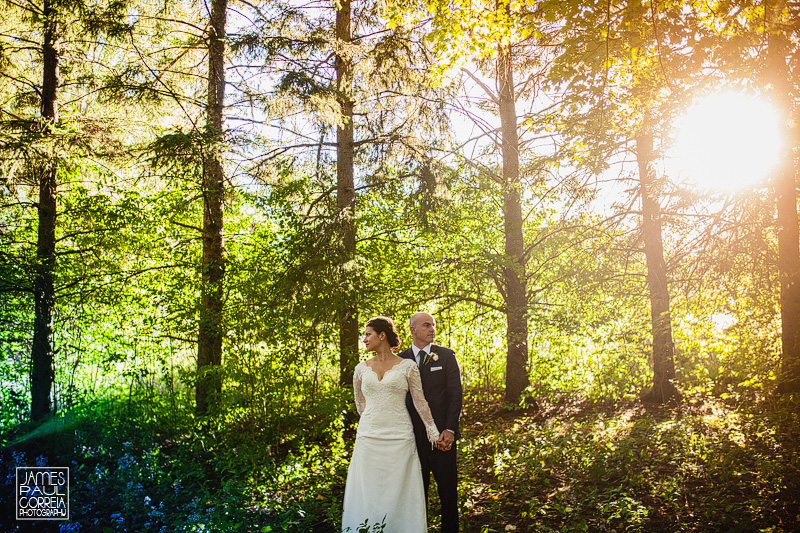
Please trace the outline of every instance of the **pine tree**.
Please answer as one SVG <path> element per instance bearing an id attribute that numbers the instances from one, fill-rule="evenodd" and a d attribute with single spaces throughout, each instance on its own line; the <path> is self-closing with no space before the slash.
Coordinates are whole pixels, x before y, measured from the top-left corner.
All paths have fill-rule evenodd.
<path id="1" fill-rule="evenodd" d="M 207 37 L 208 55 L 208 75 L 206 117 L 207 148 L 203 160 L 203 219 L 202 238 L 203 242 L 201 299 L 198 334 L 198 348 L 197 365 L 198 379 L 196 387 L 196 413 L 202 415 L 209 411 L 210 405 L 222 391 L 220 366 L 222 361 L 223 327 L 223 290 L 224 268 L 223 231 L 223 206 L 225 194 L 225 173 L 223 165 L 225 91 L 226 82 L 225 67 L 227 0 L 213 0 Z"/>
<path id="2" fill-rule="evenodd" d="M 84 157 L 87 146 L 91 152 L 91 136 L 63 119 L 60 110 L 61 92 L 66 83 L 74 88 L 89 85 L 97 79 L 88 74 L 81 78 L 81 56 L 91 47 L 92 39 L 101 35 L 116 40 L 127 28 L 123 17 L 126 7 L 124 2 L 92 4 L 54 0 L 22 4 L 7 2 L 9 18 L 16 23 L 17 41 L 9 41 L 3 50 L 8 56 L 4 75 L 19 92 L 12 100 L 16 109 L 4 111 L 4 120 L 10 128 L 2 151 L 24 160 L 23 180 L 33 184 L 37 191 L 37 232 L 36 259 L 33 271 L 34 316 L 31 355 L 31 419 L 41 420 L 50 414 L 54 408 L 52 395 L 54 378 L 54 318 L 57 302 L 56 274 L 58 266 L 57 233 L 58 202 L 61 176 L 67 167 L 66 160 Z M 29 72 L 21 69 L 20 61 L 35 64 L 38 81 L 31 80 Z M 82 33 L 90 44 L 78 42 L 75 36 Z M 64 81 L 61 74 L 67 64 L 70 78 Z M 73 102 L 83 99 L 84 95 L 69 94 Z M 35 94 L 38 111 L 31 105 Z M 73 116 L 81 117 L 71 109 Z M 27 44 L 18 47 L 19 41 Z"/>

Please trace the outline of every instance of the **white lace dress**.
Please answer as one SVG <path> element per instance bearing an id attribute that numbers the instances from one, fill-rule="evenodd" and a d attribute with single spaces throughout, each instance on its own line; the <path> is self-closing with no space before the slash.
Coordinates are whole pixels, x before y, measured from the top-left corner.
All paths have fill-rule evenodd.
<path id="1" fill-rule="evenodd" d="M 351 533 L 380 531 L 380 523 L 386 523 L 382 533 L 419 533 L 427 531 L 426 505 L 420 465 L 410 417 L 405 404 L 406 393 L 410 391 L 414 405 L 426 426 L 428 437 L 432 444 L 438 440 L 439 434 L 423 394 L 419 370 L 413 360 L 405 359 L 384 373 L 382 380 L 364 361 L 358 364 L 354 372 L 354 395 L 360 418 L 353 453 L 349 467 L 343 505 L 342 531 Z"/>

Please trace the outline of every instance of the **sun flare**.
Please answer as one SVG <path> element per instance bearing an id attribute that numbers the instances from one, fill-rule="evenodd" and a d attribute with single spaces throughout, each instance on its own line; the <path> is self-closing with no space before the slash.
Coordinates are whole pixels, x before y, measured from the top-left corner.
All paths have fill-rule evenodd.
<path id="1" fill-rule="evenodd" d="M 671 163 L 672 171 L 678 178 L 691 180 L 708 189 L 736 190 L 758 185 L 764 182 L 774 168 L 779 157 L 783 142 L 780 125 L 780 115 L 769 103 L 760 98 L 737 93 L 723 93 L 710 96 L 698 102 L 679 120 L 676 130 L 676 142 Z"/>

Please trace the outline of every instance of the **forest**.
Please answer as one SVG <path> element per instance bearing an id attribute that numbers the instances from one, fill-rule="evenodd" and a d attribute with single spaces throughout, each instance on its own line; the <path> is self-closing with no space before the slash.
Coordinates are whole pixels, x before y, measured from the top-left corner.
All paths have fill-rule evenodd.
<path id="1" fill-rule="evenodd" d="M 406 348 L 411 314 L 425 310 L 437 319 L 437 343 L 456 350 L 465 393 L 458 450 L 460 515 L 463 532 L 788 532 L 800 530 L 800 231 L 797 188 L 800 165 L 800 2 L 782 0 L 0 0 L 0 530 L 79 532 L 339 532 L 346 475 L 358 420 L 353 398 L 353 369 L 364 358 L 363 325 L 372 316 L 392 316 Z M 20 520 L 16 512 L 19 469 L 69 467 L 69 520 Z M 433 490 L 428 505 L 429 531 L 439 531 L 439 503 Z"/>

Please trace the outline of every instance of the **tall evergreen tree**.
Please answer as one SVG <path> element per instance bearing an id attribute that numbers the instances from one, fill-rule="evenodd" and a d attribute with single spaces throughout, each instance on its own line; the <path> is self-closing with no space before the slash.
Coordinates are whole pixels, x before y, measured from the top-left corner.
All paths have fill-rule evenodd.
<path id="1" fill-rule="evenodd" d="M 642 226 L 642 237 L 647 270 L 647 282 L 650 302 L 653 345 L 653 384 L 651 389 L 646 392 L 645 399 L 660 403 L 680 395 L 673 382 L 675 377 L 674 348 L 670 310 L 669 281 L 664 255 L 658 181 L 655 167 L 656 163 L 653 147 L 653 132 L 646 120 L 636 138 L 636 156 L 639 168 Z"/>
<path id="2" fill-rule="evenodd" d="M 39 188 L 37 246 L 37 265 L 34 281 L 34 296 L 35 308 L 32 350 L 31 391 L 31 416 L 35 421 L 44 417 L 51 412 L 51 389 L 53 381 L 53 316 L 56 298 L 53 278 L 55 265 L 56 219 L 56 205 L 58 164 L 55 159 L 41 161 L 38 183 Z M 43 133 L 47 134 L 58 124 L 58 100 L 60 51 L 58 45 L 60 37 L 58 6 L 49 0 L 45 0 L 41 7 L 42 35 L 42 62 L 41 113 Z"/>
<path id="3" fill-rule="evenodd" d="M 92 3 L 44 0 L 22 4 L 7 1 L 8 15 L 18 22 L 17 37 L 3 51 L 10 63 L 21 61 L 35 65 L 33 72 L 41 78 L 33 80 L 28 71 L 20 68 L 21 64 L 13 65 L 4 75 L 20 92 L 12 99 L 14 110 L 4 110 L 3 118 L 10 131 L 10 136 L 3 148 L 25 160 L 23 167 L 28 179 L 37 190 L 37 232 L 36 259 L 33 271 L 32 290 L 34 298 L 33 340 L 31 346 L 31 418 L 38 421 L 50 414 L 53 408 L 54 356 L 54 318 L 57 302 L 56 276 L 58 252 L 57 221 L 60 180 L 68 165 L 66 159 L 79 159 L 91 143 L 91 134 L 73 129 L 73 125 L 63 120 L 60 111 L 61 90 L 66 84 L 71 86 L 69 97 L 73 101 L 70 120 L 80 119 L 79 107 L 73 103 L 85 97 L 75 88 L 90 85 L 97 80 L 92 75 L 78 72 L 82 57 L 100 35 L 116 39 L 127 27 L 124 21 L 126 2 Z M 71 78 L 65 81 L 61 75 L 65 61 Z M 34 94 L 37 102 L 38 114 L 30 104 Z M 74 36 L 81 33 L 89 42 L 79 42 Z"/>
<path id="4" fill-rule="evenodd" d="M 347 272 L 355 260 L 356 254 L 356 208 L 354 153 L 354 105 L 352 93 L 353 73 L 353 61 L 351 47 L 351 0 L 337 1 L 335 26 L 336 48 L 335 62 L 337 98 L 341 116 L 341 122 L 337 129 L 336 173 L 337 177 L 337 199 L 340 248 L 339 257 L 342 272 Z M 340 383 L 345 386 L 352 382 L 352 374 L 358 360 L 358 350 L 359 332 L 357 295 L 351 280 L 342 280 L 343 289 L 338 310 L 340 363 Z"/>
<path id="5" fill-rule="evenodd" d="M 201 303 L 199 313 L 196 400 L 196 412 L 201 415 L 208 413 L 210 404 L 222 390 L 220 367 L 222 361 L 224 252 L 223 247 L 223 207 L 225 196 L 224 145 L 224 117 L 226 78 L 225 69 L 227 0 L 212 0 L 207 38 L 208 58 L 206 121 L 206 150 L 203 156 L 203 220 L 202 237 L 203 241 Z"/>
<path id="6" fill-rule="evenodd" d="M 440 107 L 426 78 L 426 50 L 416 29 L 402 26 L 389 27 L 382 4 L 373 1 L 355 6 L 345 0 L 319 10 L 316 4 L 299 6 L 264 2 L 258 5 L 257 24 L 239 40 L 252 56 L 265 59 L 264 72 L 277 80 L 273 86 L 254 87 L 252 97 L 265 106 L 280 134 L 266 140 L 268 148 L 253 167 L 255 175 L 268 176 L 267 168 L 281 169 L 279 177 L 268 178 L 270 186 L 284 187 L 290 179 L 302 180 L 306 188 L 313 188 L 314 199 L 296 206 L 315 234 L 314 242 L 309 244 L 305 275 L 294 280 L 297 299 L 311 301 L 307 291 L 317 290 L 329 293 L 328 305 L 314 309 L 314 322 L 333 320 L 337 338 L 330 341 L 338 348 L 339 383 L 351 387 L 353 370 L 358 359 L 359 321 L 366 293 L 375 289 L 364 275 L 374 258 L 363 255 L 370 246 L 370 231 L 393 233 L 401 228 L 361 229 L 360 221 L 372 215 L 357 211 L 361 196 L 377 189 L 393 195 L 404 188 L 425 156 L 425 147 L 439 130 Z"/>
<path id="7" fill-rule="evenodd" d="M 798 175 L 800 168 L 800 159 L 793 153 L 797 147 L 797 120 L 789 117 L 796 116 L 800 87 L 793 73 L 800 65 L 797 59 L 797 39 L 800 34 L 800 10 L 796 5 L 790 6 L 784 0 L 772 1 L 764 1 L 766 46 L 766 56 L 764 78 L 767 94 L 784 118 L 784 133 L 787 140 L 786 147 L 775 172 L 775 188 L 777 208 L 778 266 L 780 284 L 782 359 L 778 390 L 782 392 L 800 392 L 800 221 L 798 217 Z"/>
<path id="8" fill-rule="evenodd" d="M 740 1 L 704 6 L 703 26 L 710 35 L 706 40 L 704 59 L 713 66 L 721 82 L 740 87 L 767 97 L 783 119 L 782 127 L 785 141 L 782 154 L 776 164 L 769 183 L 770 191 L 774 194 L 776 217 L 768 229 L 775 231 L 777 238 L 777 265 L 769 259 L 768 267 L 776 270 L 778 275 L 781 323 L 781 368 L 778 379 L 778 392 L 795 392 L 800 390 L 800 233 L 799 229 L 797 184 L 800 162 L 795 154 L 798 144 L 796 115 L 800 100 L 800 83 L 796 75 L 800 66 L 796 43 L 800 32 L 800 10 L 795 2 L 780 0 L 765 0 L 761 2 Z"/>
<path id="9" fill-rule="evenodd" d="M 505 399 L 512 404 L 518 403 L 523 392 L 529 384 L 528 371 L 528 304 L 525 241 L 523 231 L 522 194 L 522 183 L 520 179 L 520 152 L 514 83 L 514 65 L 511 38 L 502 38 L 498 46 L 497 63 L 498 108 L 501 124 L 503 218 L 505 238 L 504 279 L 507 332 L 506 386 Z M 507 18 L 511 16 L 510 3 L 501 3 Z"/>
<path id="10" fill-rule="evenodd" d="M 500 125 L 497 131 L 482 127 L 487 144 L 499 147 L 500 171 L 494 172 L 491 165 L 472 163 L 496 183 L 500 191 L 504 243 L 497 286 L 503 303 L 499 306 L 505 316 L 506 330 L 505 400 L 512 405 L 518 404 L 529 384 L 528 368 L 530 299 L 529 280 L 531 276 L 529 266 L 533 237 L 525 234 L 525 221 L 534 202 L 525 200 L 524 193 L 531 183 L 547 164 L 548 157 L 524 148 L 531 140 L 523 142 L 519 139 L 524 121 L 543 125 L 547 112 L 533 113 L 522 120 L 517 110 L 519 98 L 534 99 L 539 89 L 539 78 L 544 48 L 538 41 L 541 32 L 527 30 L 520 21 L 528 20 L 534 24 L 543 23 L 542 19 L 524 7 L 505 1 L 495 3 L 450 5 L 446 3 L 431 4 L 434 10 L 432 37 L 436 42 L 441 61 L 460 63 L 469 59 L 481 67 L 482 75 L 494 77 L 496 92 L 490 89 L 476 76 L 470 75 L 486 94 L 487 101 L 482 111 L 492 113 Z M 470 117 L 476 125 L 484 122 L 485 114 Z M 523 81 L 514 81 L 518 74 Z M 451 20 L 459 20 L 454 26 Z"/>

